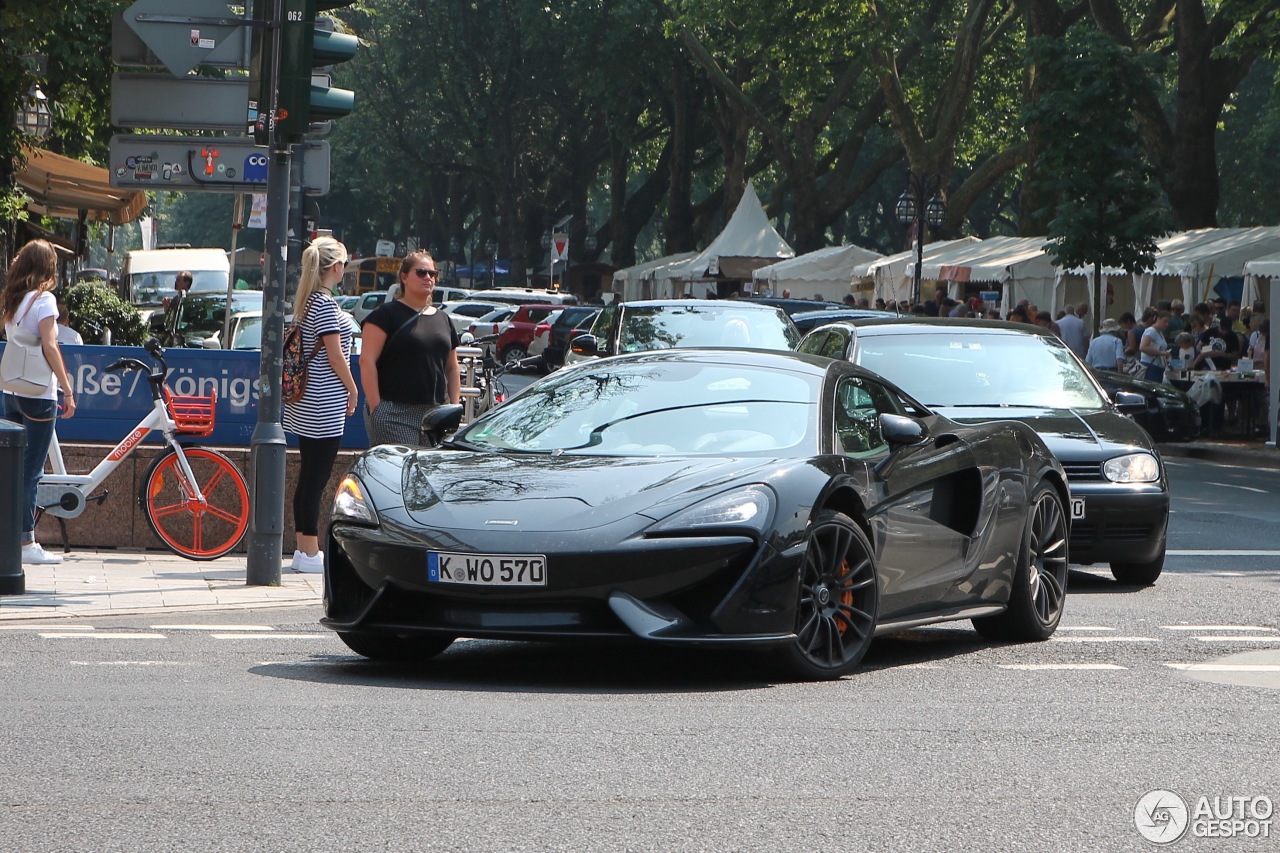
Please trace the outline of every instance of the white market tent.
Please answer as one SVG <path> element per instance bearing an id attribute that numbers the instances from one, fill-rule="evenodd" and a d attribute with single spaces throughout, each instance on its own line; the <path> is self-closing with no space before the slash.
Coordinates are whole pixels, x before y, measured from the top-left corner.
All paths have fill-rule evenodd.
<path id="1" fill-rule="evenodd" d="M 1244 267 L 1245 285 L 1242 302 L 1255 300 L 1261 292 L 1260 279 L 1269 279 L 1268 294 L 1265 298 L 1269 318 L 1276 312 L 1273 306 L 1280 305 L 1280 252 L 1255 258 L 1245 263 Z M 1280 347 L 1269 344 L 1268 353 L 1270 362 L 1269 371 L 1272 378 L 1269 395 L 1270 440 L 1271 446 L 1276 447 L 1278 438 L 1278 422 L 1280 422 L 1280 382 L 1275 381 L 1275 377 L 1280 376 Z"/>
<path id="2" fill-rule="evenodd" d="M 652 289 L 653 275 L 658 269 L 686 262 L 696 257 L 698 253 L 690 251 L 667 256 L 626 268 L 614 271 L 612 291 L 622 296 L 625 301 L 652 298 L 652 294 L 645 291 Z"/>
<path id="3" fill-rule="evenodd" d="M 913 266 L 916 256 L 915 248 L 880 258 L 858 266 L 853 273 L 855 280 L 870 279 L 873 283 L 874 297 L 896 302 L 910 299 L 913 286 Z M 958 239 L 928 243 L 923 247 L 923 256 L 927 260 L 941 252 L 961 246 L 980 242 L 979 238 L 969 236 Z"/>
<path id="4" fill-rule="evenodd" d="M 827 301 L 840 302 L 851 290 L 857 269 L 883 257 L 878 253 L 852 244 L 829 247 L 756 269 L 752 274 L 756 293 L 768 287 L 776 297 L 788 288 L 796 298 L 807 298 L 813 294 Z"/>
<path id="5" fill-rule="evenodd" d="M 959 301 L 980 291 L 993 290 L 1002 291 L 1001 304 L 1004 313 L 1023 297 L 1042 309 L 1054 305 L 1056 270 L 1049 255 L 1044 252 L 1046 237 L 993 237 L 978 242 L 950 247 L 924 259 L 922 271 L 921 301 L 931 298 L 936 287 L 945 285 L 949 296 Z M 914 258 L 906 271 L 908 278 L 914 275 Z"/>
<path id="6" fill-rule="evenodd" d="M 749 280 L 754 270 L 762 266 L 793 257 L 795 252 L 773 227 L 765 213 L 752 183 L 748 182 L 742 198 L 726 226 L 710 245 L 691 260 L 654 271 L 653 278 L 655 299 L 673 296 L 678 286 L 683 294 L 694 281 L 704 283 L 700 290 L 714 289 L 716 282 L 727 280 Z"/>

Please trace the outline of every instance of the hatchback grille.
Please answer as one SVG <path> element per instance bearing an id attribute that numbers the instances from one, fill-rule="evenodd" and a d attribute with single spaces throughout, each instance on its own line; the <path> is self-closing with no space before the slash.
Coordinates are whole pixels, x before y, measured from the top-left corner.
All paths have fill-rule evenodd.
<path id="1" fill-rule="evenodd" d="M 1100 481 L 1104 479 L 1101 468 L 1101 463 L 1064 463 L 1063 467 L 1069 481 Z"/>

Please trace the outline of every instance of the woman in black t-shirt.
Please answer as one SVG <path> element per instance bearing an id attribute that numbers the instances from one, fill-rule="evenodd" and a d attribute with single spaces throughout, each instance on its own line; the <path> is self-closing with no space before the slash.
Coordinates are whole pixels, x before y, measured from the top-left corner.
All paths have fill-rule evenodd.
<path id="1" fill-rule="evenodd" d="M 431 408 L 442 404 L 460 402 L 461 382 L 456 350 L 459 343 L 457 332 L 445 313 L 432 305 L 432 295 L 438 275 L 434 260 L 428 252 L 417 252 L 404 258 L 399 275 L 401 294 L 369 314 L 363 325 L 360 370 L 366 400 L 365 423 L 371 445 L 394 443 L 412 445 L 418 444 L 422 419 Z"/>

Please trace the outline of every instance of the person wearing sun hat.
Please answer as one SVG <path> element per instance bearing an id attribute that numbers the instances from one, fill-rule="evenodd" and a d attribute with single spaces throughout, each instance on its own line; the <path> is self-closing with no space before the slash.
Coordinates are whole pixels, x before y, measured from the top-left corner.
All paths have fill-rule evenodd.
<path id="1" fill-rule="evenodd" d="M 1090 342 L 1086 357 L 1087 363 L 1096 368 L 1108 370 L 1122 371 L 1124 364 L 1124 342 L 1121 336 L 1122 330 L 1118 320 L 1109 318 L 1101 322 L 1098 335 Z"/>

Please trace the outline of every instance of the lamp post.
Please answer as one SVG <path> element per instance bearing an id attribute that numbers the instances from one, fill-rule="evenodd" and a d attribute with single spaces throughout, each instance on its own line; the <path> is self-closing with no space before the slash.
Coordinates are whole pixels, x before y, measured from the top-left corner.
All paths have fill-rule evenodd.
<path id="1" fill-rule="evenodd" d="M 496 289 L 496 267 L 498 243 L 495 239 L 491 238 L 484 245 L 490 257 L 490 289 Z"/>
<path id="2" fill-rule="evenodd" d="M 900 223 L 913 225 L 916 245 L 912 299 L 912 305 L 921 304 L 921 284 L 925 225 L 936 229 L 944 223 L 946 211 L 945 202 L 939 193 L 941 182 L 940 176 L 932 174 L 919 174 L 908 170 L 908 187 L 898 199 L 895 208 L 896 217 Z M 925 197 L 930 197 L 926 204 Z"/>
<path id="3" fill-rule="evenodd" d="M 48 98 L 42 91 L 39 84 L 34 84 L 31 88 L 27 98 L 15 114 L 15 122 L 18 128 L 25 134 L 38 140 L 45 140 L 51 132 L 52 126 L 52 114 L 48 104 Z"/>

